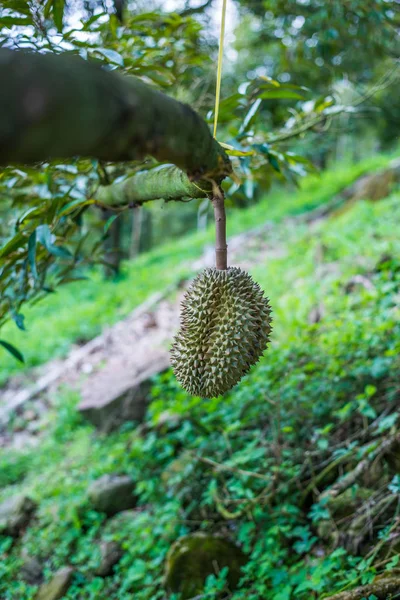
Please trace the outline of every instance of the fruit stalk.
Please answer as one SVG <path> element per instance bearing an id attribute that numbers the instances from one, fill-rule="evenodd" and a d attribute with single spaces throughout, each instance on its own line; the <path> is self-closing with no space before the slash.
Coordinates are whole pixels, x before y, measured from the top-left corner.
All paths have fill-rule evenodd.
<path id="1" fill-rule="evenodd" d="M 214 191 L 214 195 L 212 201 L 214 209 L 214 214 L 216 229 L 216 270 L 227 270 L 227 254 L 226 231 L 226 217 L 223 191 L 220 188 Z"/>

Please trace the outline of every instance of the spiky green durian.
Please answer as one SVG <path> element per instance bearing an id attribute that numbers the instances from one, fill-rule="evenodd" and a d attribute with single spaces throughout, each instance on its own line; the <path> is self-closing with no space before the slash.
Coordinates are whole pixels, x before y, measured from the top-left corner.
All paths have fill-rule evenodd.
<path id="1" fill-rule="evenodd" d="M 259 359 L 268 344 L 271 329 L 270 304 L 259 286 L 248 273 L 234 267 L 226 270 L 207 268 L 195 278 L 185 295 L 182 305 L 180 329 L 174 340 L 171 350 L 171 362 L 177 379 L 190 394 L 208 398 L 218 396 L 226 392 L 236 385 L 240 380 Z"/>

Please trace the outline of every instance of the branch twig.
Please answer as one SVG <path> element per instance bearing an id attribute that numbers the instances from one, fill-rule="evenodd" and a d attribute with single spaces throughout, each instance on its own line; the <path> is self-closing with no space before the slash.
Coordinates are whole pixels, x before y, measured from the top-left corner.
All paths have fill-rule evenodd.
<path id="1" fill-rule="evenodd" d="M 365 586 L 359 587 L 350 591 L 341 592 L 325 599 L 328 600 L 359 600 L 362 598 L 369 598 L 374 595 L 379 600 L 386 600 L 390 594 L 398 594 L 400 589 L 400 580 L 396 577 L 390 577 L 388 578 L 382 579 Z"/>
<path id="2" fill-rule="evenodd" d="M 358 463 L 356 467 L 339 480 L 321 495 L 321 498 L 334 498 L 353 485 L 356 481 L 368 468 L 371 463 L 371 461 L 390 452 L 395 445 L 400 442 L 400 434 L 398 433 L 393 436 L 385 439 L 362 460 Z"/>
<path id="3" fill-rule="evenodd" d="M 194 453 L 193 452 L 193 456 L 198 460 L 208 465 L 214 467 L 218 471 L 224 471 L 233 472 L 247 477 L 251 477 L 259 479 L 265 481 L 270 481 L 271 477 L 266 475 L 263 475 L 259 473 L 242 469 L 224 464 L 219 463 L 211 459 L 204 457 L 199 456 Z"/>
<path id="4" fill-rule="evenodd" d="M 269 144 L 273 144 L 289 140 L 302 134 L 329 118 L 334 117 L 347 112 L 351 112 L 356 107 L 368 100 L 378 92 L 387 87 L 392 83 L 398 75 L 399 64 L 396 60 L 395 66 L 389 72 L 385 74 L 377 84 L 373 86 L 364 94 L 350 105 L 341 107 L 329 114 L 323 113 L 308 120 L 298 127 L 290 131 L 281 133 L 267 140 Z"/>

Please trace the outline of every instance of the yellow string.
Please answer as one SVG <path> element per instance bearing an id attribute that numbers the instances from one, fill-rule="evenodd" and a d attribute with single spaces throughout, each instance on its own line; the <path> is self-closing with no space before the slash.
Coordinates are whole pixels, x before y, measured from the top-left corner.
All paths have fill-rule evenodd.
<path id="1" fill-rule="evenodd" d="M 221 84 L 222 68 L 223 54 L 224 44 L 225 28 L 226 16 L 227 0 L 223 0 L 222 13 L 221 25 L 219 45 L 218 65 L 217 70 L 216 97 L 215 103 L 214 126 L 213 136 L 216 138 L 217 127 L 219 111 L 220 97 Z"/>

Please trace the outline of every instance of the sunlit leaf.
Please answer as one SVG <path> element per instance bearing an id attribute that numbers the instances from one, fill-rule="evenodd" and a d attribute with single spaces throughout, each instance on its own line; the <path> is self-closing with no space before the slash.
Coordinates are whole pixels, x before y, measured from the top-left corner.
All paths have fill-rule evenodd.
<path id="1" fill-rule="evenodd" d="M 259 93 L 259 98 L 264 99 L 303 99 L 303 96 L 291 90 L 280 89 L 278 90 L 263 91 L 260 95 Z"/>
<path id="2" fill-rule="evenodd" d="M 64 216 L 72 212 L 76 209 L 78 208 L 82 208 L 86 206 L 95 204 L 95 200 L 93 199 L 88 200 L 84 200 L 78 199 L 80 200 L 75 200 L 70 202 L 65 205 L 57 212 L 57 216 L 59 217 Z"/>
<path id="3" fill-rule="evenodd" d="M 93 52 L 93 54 L 100 54 L 104 56 L 109 62 L 115 64 L 119 66 L 124 66 L 124 60 L 121 54 L 117 52 L 114 50 L 107 48 L 96 48 Z"/>
<path id="4" fill-rule="evenodd" d="M 253 150 L 249 151 L 243 151 L 236 148 L 228 144 L 225 144 L 220 142 L 220 145 L 226 150 L 228 155 L 241 157 L 240 156 L 252 156 L 256 153 Z"/>
<path id="5" fill-rule="evenodd" d="M 243 121 L 240 131 L 242 132 L 246 130 L 249 126 L 254 118 L 257 112 L 261 105 L 262 100 L 259 97 L 252 105 L 246 115 Z"/>

